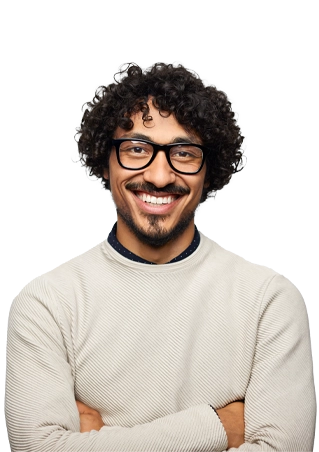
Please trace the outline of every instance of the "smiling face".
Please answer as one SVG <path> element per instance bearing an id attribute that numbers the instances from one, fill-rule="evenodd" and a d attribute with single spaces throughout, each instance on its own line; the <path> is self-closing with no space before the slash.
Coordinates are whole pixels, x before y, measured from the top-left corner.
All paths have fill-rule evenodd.
<path id="1" fill-rule="evenodd" d="M 104 177 L 109 179 L 112 194 L 117 210 L 118 217 L 117 232 L 117 239 L 129 250 L 149 260 L 160 263 L 166 262 L 180 253 L 191 243 L 194 235 L 194 213 L 201 199 L 205 176 L 205 165 L 198 174 L 186 175 L 177 173 L 169 166 L 164 152 L 159 151 L 154 161 L 147 168 L 140 170 L 128 170 L 121 167 L 117 160 L 115 149 L 110 154 L 109 170 L 104 172 Z M 146 139 L 155 143 L 166 144 L 176 142 L 191 142 L 201 144 L 200 139 L 195 135 L 188 132 L 178 123 L 173 115 L 166 117 L 160 115 L 149 101 L 150 113 L 153 119 L 143 124 L 141 112 L 131 117 L 134 124 L 133 128 L 129 131 L 119 128 L 115 132 L 114 138 L 118 139 L 123 138 Z"/>

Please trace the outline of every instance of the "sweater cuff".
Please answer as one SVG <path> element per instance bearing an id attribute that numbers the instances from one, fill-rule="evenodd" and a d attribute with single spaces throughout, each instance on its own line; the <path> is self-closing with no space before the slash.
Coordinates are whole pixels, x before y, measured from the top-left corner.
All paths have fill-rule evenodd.
<path id="1" fill-rule="evenodd" d="M 220 418 L 217 411 L 216 410 L 210 403 L 209 405 L 214 411 L 218 417 L 220 420 Z"/>

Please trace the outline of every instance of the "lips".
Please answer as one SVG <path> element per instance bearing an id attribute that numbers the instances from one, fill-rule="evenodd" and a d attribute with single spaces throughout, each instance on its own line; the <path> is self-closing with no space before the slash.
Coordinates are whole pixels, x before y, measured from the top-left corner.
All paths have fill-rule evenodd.
<path id="1" fill-rule="evenodd" d="M 136 196 L 141 199 L 141 201 L 145 202 L 149 204 L 157 205 L 166 204 L 170 204 L 177 199 L 175 196 L 152 196 L 148 195 L 145 193 L 136 193 Z"/>
<path id="2" fill-rule="evenodd" d="M 156 194 L 143 192 L 139 191 L 134 191 L 136 192 L 132 192 L 136 203 L 143 210 L 149 213 L 155 214 L 159 214 L 161 215 L 167 213 L 176 206 L 176 205 L 182 197 L 181 195 L 177 195 L 170 193 L 163 193 L 160 197 L 158 191 Z M 153 201 L 156 202 L 152 203 L 152 198 L 154 195 Z"/>
<path id="3" fill-rule="evenodd" d="M 149 192 L 137 190 L 133 190 L 136 195 L 144 196 L 142 195 L 151 196 L 149 197 L 155 196 L 155 198 L 167 198 L 170 196 L 175 198 L 173 199 L 176 199 L 182 196 L 176 193 L 167 193 L 161 192 L 163 193 L 155 192 Z"/>
<path id="4" fill-rule="evenodd" d="M 144 192 L 138 191 L 134 193 L 144 202 L 145 202 L 157 205 L 158 204 L 169 204 L 179 197 L 179 196 L 171 194 L 165 194 L 159 193 L 161 194 L 153 193 L 155 194 Z"/>

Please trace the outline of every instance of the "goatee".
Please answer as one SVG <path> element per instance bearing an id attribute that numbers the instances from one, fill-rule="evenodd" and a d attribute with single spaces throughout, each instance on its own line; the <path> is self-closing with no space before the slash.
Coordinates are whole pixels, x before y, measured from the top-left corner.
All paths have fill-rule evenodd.
<path id="1" fill-rule="evenodd" d="M 180 236 L 187 228 L 193 219 L 195 212 L 193 211 L 186 212 L 172 229 L 168 230 L 160 224 L 165 222 L 165 218 L 158 215 L 148 214 L 142 214 L 147 218 L 149 225 L 148 229 L 144 230 L 135 223 L 130 213 L 118 207 L 117 212 L 131 231 L 132 231 L 139 241 L 153 247 L 161 247 Z"/>

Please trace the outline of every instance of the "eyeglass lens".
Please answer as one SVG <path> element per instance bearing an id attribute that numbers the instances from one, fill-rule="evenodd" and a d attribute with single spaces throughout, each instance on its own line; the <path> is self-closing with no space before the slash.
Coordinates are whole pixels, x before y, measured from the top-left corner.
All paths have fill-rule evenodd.
<path id="1" fill-rule="evenodd" d="M 193 145 L 184 144 L 178 145 L 172 145 L 168 153 L 171 164 L 176 170 L 188 173 L 194 173 L 198 171 L 201 166 L 203 158 L 203 153 L 201 149 Z M 134 141 L 125 141 L 120 144 L 119 153 L 119 157 L 122 165 L 129 169 L 138 169 L 143 167 L 148 164 L 152 157 L 154 152 L 153 146 L 149 143 Z"/>

